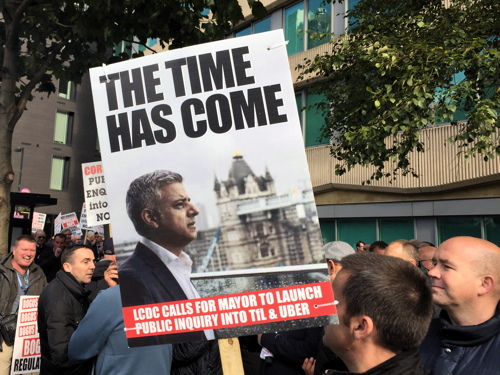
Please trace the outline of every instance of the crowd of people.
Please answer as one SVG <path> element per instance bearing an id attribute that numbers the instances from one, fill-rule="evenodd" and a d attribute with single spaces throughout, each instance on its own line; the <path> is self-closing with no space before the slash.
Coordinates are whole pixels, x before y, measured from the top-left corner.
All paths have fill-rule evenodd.
<path id="1" fill-rule="evenodd" d="M 15 240 L 12 247 L 12 252 L 0 260 L 0 325 L 8 326 L 6 322 L 15 322 L 19 308 L 20 296 L 25 295 L 33 295 L 40 296 L 38 307 L 38 325 L 42 355 L 41 364 L 41 373 L 52 374 L 67 374 L 80 373 L 77 369 L 84 365 L 76 365 L 68 360 L 67 347 L 69 339 L 86 312 L 87 308 L 100 291 L 117 284 L 117 267 L 112 244 L 106 249 L 97 238 L 101 236 L 96 232 L 87 232 L 86 245 L 82 244 L 82 235 L 72 235 L 71 230 L 64 230 L 47 241 L 45 231 L 38 231 L 33 235 L 22 235 Z M 3 329 L 0 338 L 0 375 L 9 375 L 12 360 L 15 329 L 8 336 Z"/>
<path id="2" fill-rule="evenodd" d="M 334 293 L 339 324 L 297 330 L 262 334 L 241 338 L 243 362 L 246 375 L 381 374 L 500 374 L 500 309 L 500 248 L 491 242 L 473 237 L 454 237 L 443 242 L 436 248 L 432 243 L 415 240 L 395 240 L 388 244 L 378 240 L 370 245 L 359 240 L 355 249 L 345 242 L 335 241 L 324 245 L 325 258 Z M 20 297 L 24 295 L 39 295 L 38 321 L 41 349 L 41 374 L 87 375 L 138 374 L 223 374 L 215 332 L 202 332 L 200 339 L 172 344 L 161 340 L 150 346 L 129 347 L 130 342 L 126 339 L 121 311 L 122 303 L 116 259 L 96 233 L 85 246 L 81 237 L 61 232 L 47 242 L 45 232 L 39 231 L 34 236 L 22 235 L 14 242 L 11 253 L 0 260 L 0 324 L 8 325 L 8 318 L 17 315 Z M 195 237 L 191 221 L 199 212 L 186 198 L 179 212 L 170 213 L 172 221 L 186 216 L 186 223 L 178 225 L 184 235 L 184 242 L 169 243 L 162 235 L 167 215 L 152 217 L 141 230 L 143 238 L 135 250 L 142 255 L 146 243 L 155 252 L 156 244 L 179 250 L 177 256 L 183 256 L 182 248 Z M 0 375 L 9 375 L 14 337 L 10 337 L 2 330 L 0 361 Z M 168 198 L 175 192 L 184 195 L 181 179 L 161 187 Z M 130 212 L 145 212 L 143 206 L 158 203 L 134 199 L 130 203 Z M 260 354 L 249 356 L 245 351 L 250 346 Z M 134 274 L 130 273 L 127 285 L 136 281 Z M 167 187 L 176 184 L 171 192 Z"/>

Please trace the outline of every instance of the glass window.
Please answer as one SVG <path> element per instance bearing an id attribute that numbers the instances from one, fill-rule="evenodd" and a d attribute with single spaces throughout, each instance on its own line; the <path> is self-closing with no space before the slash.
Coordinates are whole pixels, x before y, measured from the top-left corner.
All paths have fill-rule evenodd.
<path id="1" fill-rule="evenodd" d="M 271 30 L 271 17 L 269 17 L 264 19 L 257 22 L 252 23 L 251 25 L 246 27 L 235 33 L 235 36 L 238 37 L 265 32 Z"/>
<path id="2" fill-rule="evenodd" d="M 235 33 L 235 36 L 238 37 L 244 36 L 251 35 L 251 26 L 249 26 Z"/>
<path id="3" fill-rule="evenodd" d="M 310 108 L 312 109 L 307 109 L 305 117 L 305 146 L 308 147 L 328 143 L 328 139 L 320 139 L 321 133 L 321 129 L 324 122 L 323 112 L 315 108 Z M 313 94 L 306 94 L 306 107 L 320 102 L 326 100 L 325 95 Z"/>
<path id="4" fill-rule="evenodd" d="M 301 129 L 303 129 L 303 119 L 304 115 L 303 106 L 304 108 L 303 99 L 303 93 L 301 92 L 297 93 L 296 92 L 295 99 L 296 97 L 296 102 Z"/>
<path id="5" fill-rule="evenodd" d="M 69 112 L 63 112 L 57 111 L 56 116 L 55 126 L 54 133 L 54 142 L 58 143 L 67 144 L 71 144 L 71 138 L 73 123 L 73 113 Z"/>
<path id="6" fill-rule="evenodd" d="M 331 27 L 331 6 L 323 0 L 309 0 L 308 5 L 308 22 L 307 29 L 311 31 L 319 34 L 323 34 L 330 33 Z M 307 45 L 307 50 L 323 44 L 328 40 L 326 38 L 322 39 L 318 38 L 308 38 Z"/>
<path id="7" fill-rule="evenodd" d="M 497 245 L 498 246 L 500 246 L 500 217 L 485 217 L 484 219 L 485 239 Z"/>
<path id="8" fill-rule="evenodd" d="M 261 33 L 263 32 L 270 31 L 271 29 L 271 17 L 268 17 L 264 19 L 254 23 L 253 26 L 253 34 Z"/>
<path id="9" fill-rule="evenodd" d="M 301 2 L 285 10 L 285 19 L 284 26 L 285 40 L 288 40 L 287 49 L 288 55 L 303 51 L 304 49 L 304 44 L 303 33 L 298 34 L 299 30 L 305 30 L 304 21 L 304 2 Z"/>
<path id="10" fill-rule="evenodd" d="M 368 244 L 373 242 L 377 240 L 376 234 L 376 219 L 340 219 L 337 222 L 337 229 L 338 231 L 337 240 L 343 241 L 348 243 L 355 249 L 356 242 L 361 241 Z"/>
<path id="11" fill-rule="evenodd" d="M 446 218 L 438 218 L 437 222 L 438 228 L 438 240 L 439 244 L 448 239 L 453 237 L 460 236 L 469 236 L 474 237 L 481 238 L 481 218 L 475 217 L 450 217 Z"/>
<path id="12" fill-rule="evenodd" d="M 327 243 L 336 240 L 335 219 L 320 219 L 320 226 L 322 234 L 323 243 Z"/>
<path id="13" fill-rule="evenodd" d="M 354 7 L 362 0 L 348 0 L 347 6 L 347 10 L 349 11 L 354 9 Z M 346 22 L 348 22 L 347 29 L 351 30 L 350 29 L 352 28 L 348 25 L 357 20 L 358 19 L 351 17 L 350 16 L 347 20 L 346 18 Z"/>
<path id="14" fill-rule="evenodd" d="M 58 89 L 58 97 L 70 100 L 74 100 L 75 98 L 75 85 L 73 82 L 64 80 L 65 79 L 61 79 L 59 80 Z"/>
<path id="15" fill-rule="evenodd" d="M 409 240 L 415 238 L 414 231 L 414 223 L 413 219 L 403 218 L 396 218 L 392 219 L 379 219 L 379 239 L 387 243 L 397 239 L 405 239 Z"/>
<path id="16" fill-rule="evenodd" d="M 329 38 L 315 38 L 313 39 L 309 36 L 313 33 L 325 34 L 331 32 L 332 14 L 332 4 L 324 2 L 324 0 L 309 0 L 306 2 L 302 1 L 284 10 L 284 27 L 285 39 L 289 42 L 287 46 L 287 51 L 289 55 L 316 47 L 327 42 Z M 310 33 L 304 33 L 308 29 Z"/>
<path id="17" fill-rule="evenodd" d="M 149 47 L 151 47 L 158 43 L 158 38 L 148 38 L 147 41 L 146 45 Z"/>
<path id="18" fill-rule="evenodd" d="M 55 190 L 63 190 L 65 186 L 65 178 L 67 166 L 67 158 L 55 156 L 53 156 L 52 161 L 51 175 L 50 182 L 50 189 Z"/>

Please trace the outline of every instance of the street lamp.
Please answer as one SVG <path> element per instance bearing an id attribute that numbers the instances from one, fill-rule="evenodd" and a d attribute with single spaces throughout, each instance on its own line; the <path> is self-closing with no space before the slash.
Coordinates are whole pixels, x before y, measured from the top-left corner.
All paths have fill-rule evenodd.
<path id="1" fill-rule="evenodd" d="M 21 152 L 20 167 L 19 177 L 18 182 L 18 191 L 20 191 L 20 189 L 22 178 L 23 163 L 24 157 L 24 147 L 18 147 L 14 149 L 14 152 Z"/>

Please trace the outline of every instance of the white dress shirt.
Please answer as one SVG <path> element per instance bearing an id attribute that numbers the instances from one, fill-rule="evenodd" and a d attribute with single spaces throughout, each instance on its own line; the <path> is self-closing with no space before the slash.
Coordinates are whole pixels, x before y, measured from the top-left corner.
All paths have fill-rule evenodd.
<path id="1" fill-rule="evenodd" d="M 143 244 L 154 252 L 166 266 L 172 274 L 186 295 L 188 299 L 194 299 L 201 297 L 189 278 L 192 271 L 192 265 L 193 263 L 189 255 L 182 251 L 179 257 L 178 257 L 173 253 L 154 242 L 142 236 L 141 243 Z M 204 330 L 207 340 L 211 340 L 215 339 L 213 330 Z"/>

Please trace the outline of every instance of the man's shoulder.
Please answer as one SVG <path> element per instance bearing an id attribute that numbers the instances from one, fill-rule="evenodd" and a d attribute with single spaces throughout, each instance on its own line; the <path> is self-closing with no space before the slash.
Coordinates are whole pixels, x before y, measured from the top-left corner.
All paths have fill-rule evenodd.
<path id="1" fill-rule="evenodd" d="M 47 284 L 40 295 L 40 300 L 50 301 L 51 300 L 58 300 L 56 299 L 62 300 L 71 294 L 68 288 L 62 280 L 56 276 L 52 281 Z"/>
<path id="2" fill-rule="evenodd" d="M 12 257 L 12 253 L 9 253 L 0 259 L 0 272 L 7 273 L 5 272 L 13 271 L 12 267 L 12 263 L 11 261 Z"/>
<path id="3" fill-rule="evenodd" d="M 136 273 L 139 266 L 149 264 L 161 261 L 154 253 L 150 248 L 140 242 L 138 242 L 134 251 L 124 262 L 119 268 L 119 274 L 129 272 Z"/>

